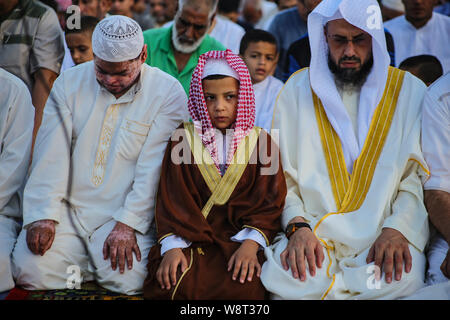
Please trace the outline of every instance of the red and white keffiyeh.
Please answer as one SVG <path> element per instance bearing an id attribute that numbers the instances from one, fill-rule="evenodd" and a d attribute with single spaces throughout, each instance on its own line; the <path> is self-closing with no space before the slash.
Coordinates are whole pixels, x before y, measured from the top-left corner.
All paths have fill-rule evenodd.
<path id="1" fill-rule="evenodd" d="M 220 173 L 217 146 L 215 138 L 215 129 L 212 124 L 207 108 L 202 86 L 202 76 L 205 64 L 210 59 L 223 59 L 237 72 L 240 78 L 240 82 L 237 112 L 237 117 L 232 129 L 234 129 L 232 142 L 227 154 L 226 169 L 231 162 L 237 148 L 242 139 L 253 129 L 255 121 L 255 101 L 253 87 L 247 67 L 244 61 L 230 50 L 224 51 L 210 51 L 203 54 L 199 57 L 198 64 L 193 73 L 191 82 L 189 95 L 188 108 L 196 130 L 199 135 L 204 146 L 208 149 L 217 168 Z"/>

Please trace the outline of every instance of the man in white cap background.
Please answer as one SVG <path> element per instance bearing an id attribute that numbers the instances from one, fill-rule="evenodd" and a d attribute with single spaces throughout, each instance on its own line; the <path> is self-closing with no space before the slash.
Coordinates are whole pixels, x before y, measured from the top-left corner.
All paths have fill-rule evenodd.
<path id="1" fill-rule="evenodd" d="M 146 264 L 148 252 L 154 241 L 151 225 L 153 220 L 155 198 L 164 149 L 173 130 L 188 117 L 185 109 L 187 98 L 180 83 L 162 71 L 144 64 L 147 54 L 141 29 L 135 21 L 125 16 L 116 15 L 104 19 L 97 25 L 92 37 L 94 60 L 65 71 L 56 81 L 45 109 L 44 123 L 39 132 L 30 175 L 24 191 L 23 229 L 19 236 L 13 255 L 14 275 L 18 285 L 30 290 L 65 288 L 71 270 L 78 268 L 84 281 L 96 278 L 98 283 L 107 289 L 126 294 L 140 294 L 146 273 Z"/>
<path id="2" fill-rule="evenodd" d="M 402 0 L 405 7 L 405 14 L 386 22 L 385 27 L 392 35 L 394 40 L 396 59 L 396 65 L 398 66 L 406 59 L 410 57 L 426 54 L 435 56 L 440 62 L 444 70 L 444 74 L 450 71 L 450 35 L 450 18 L 437 12 L 433 12 L 434 6 L 437 2 L 436 0 Z"/>
<path id="3" fill-rule="evenodd" d="M 424 285 L 425 257 L 422 252 L 428 239 L 428 217 L 423 202 L 421 179 L 427 170 L 420 148 L 421 105 L 426 89 L 424 84 L 409 73 L 390 67 L 380 9 L 376 0 L 324 0 L 310 15 L 308 20 L 312 57 L 310 68 L 300 71 L 293 75 L 282 90 L 275 106 L 273 128 L 280 130 L 280 149 L 288 190 L 282 218 L 282 226 L 286 233 L 281 235 L 272 246 L 265 250 L 267 260 L 262 267 L 261 280 L 274 299 L 393 299 L 413 293 Z"/>

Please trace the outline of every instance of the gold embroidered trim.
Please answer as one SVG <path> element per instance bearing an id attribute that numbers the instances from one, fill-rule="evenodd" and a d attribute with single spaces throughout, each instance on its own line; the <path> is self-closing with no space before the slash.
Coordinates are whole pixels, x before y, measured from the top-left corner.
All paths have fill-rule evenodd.
<path id="1" fill-rule="evenodd" d="M 116 125 L 118 116 L 118 105 L 111 105 L 107 110 L 104 120 L 100 137 L 95 161 L 93 170 L 92 183 L 97 187 L 101 185 L 103 181 L 106 169 L 107 161 L 112 139 Z"/>
<path id="2" fill-rule="evenodd" d="M 182 280 L 189 270 L 191 269 L 193 261 L 193 250 L 191 247 L 190 251 L 191 253 L 191 257 L 190 262 L 188 267 L 183 273 L 180 277 L 180 278 L 177 283 L 172 294 L 171 299 L 172 300 L 174 300 L 174 297 L 179 286 Z"/>
<path id="3" fill-rule="evenodd" d="M 255 227 L 247 225 L 245 225 L 241 228 L 249 228 L 253 229 L 257 231 L 262 235 L 265 240 L 267 246 L 271 245 L 270 244 L 269 240 L 268 239 L 264 233 L 265 232 L 263 232 L 259 229 Z"/>
<path id="4" fill-rule="evenodd" d="M 345 190 L 345 195 L 342 201 L 341 201 L 344 190 L 339 183 L 343 176 L 349 176 L 343 160 L 342 146 L 336 150 L 337 142 L 333 143 L 333 148 L 330 149 L 331 142 L 339 139 L 332 128 L 331 124 L 322 117 L 323 107 L 319 99 L 313 99 L 315 107 L 318 124 L 329 174 L 338 211 L 329 213 L 322 217 L 316 225 L 313 232 L 326 248 L 330 261 L 327 270 L 328 277 L 330 277 L 329 271 L 332 263 L 329 251 L 335 248 L 317 235 L 317 230 L 321 223 L 327 218 L 332 215 L 355 211 L 359 209 L 364 201 L 370 187 L 375 169 L 389 131 L 396 108 L 404 77 L 405 72 L 395 68 L 389 67 L 387 82 L 382 98 L 374 113 L 369 130 L 366 140 L 361 152 L 354 165 L 354 169 L 350 178 L 350 184 Z M 323 300 L 331 289 L 334 284 L 334 279 L 335 275 L 333 275 L 333 280 L 331 285 L 322 297 Z M 332 163 L 340 162 L 339 171 L 332 164 Z"/>

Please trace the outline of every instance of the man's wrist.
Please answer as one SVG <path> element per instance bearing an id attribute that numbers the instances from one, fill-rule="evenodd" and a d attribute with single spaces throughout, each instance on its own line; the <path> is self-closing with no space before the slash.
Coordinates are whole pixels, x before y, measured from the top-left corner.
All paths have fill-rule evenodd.
<path id="1" fill-rule="evenodd" d="M 288 239 L 298 230 L 303 229 L 301 228 L 306 228 L 312 231 L 312 230 L 309 224 L 305 222 L 298 222 L 294 223 L 289 223 L 285 231 L 286 236 Z"/>

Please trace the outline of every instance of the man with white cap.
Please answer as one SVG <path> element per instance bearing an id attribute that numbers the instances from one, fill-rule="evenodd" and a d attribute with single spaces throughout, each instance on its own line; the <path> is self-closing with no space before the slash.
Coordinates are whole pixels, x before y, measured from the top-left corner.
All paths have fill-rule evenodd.
<path id="1" fill-rule="evenodd" d="M 141 28 L 132 18 L 116 15 L 102 20 L 96 27 L 92 36 L 94 60 L 69 69 L 57 79 L 46 106 L 43 126 L 39 132 L 30 175 L 24 191 L 24 225 L 13 254 L 14 273 L 18 284 L 28 290 L 64 288 L 95 277 L 98 283 L 108 289 L 127 294 L 136 294 L 141 291 L 146 272 L 147 254 L 154 241 L 151 225 L 153 221 L 155 197 L 164 150 L 172 132 L 187 116 L 185 109 L 187 98 L 180 83 L 165 73 L 144 63 L 147 55 Z"/>
<path id="2" fill-rule="evenodd" d="M 280 235 L 272 247 L 265 250 L 267 260 L 262 268 L 261 280 L 274 299 L 393 299 L 410 294 L 423 286 L 425 263 L 423 250 L 428 239 L 428 217 L 423 202 L 421 179 L 427 170 L 420 148 L 420 131 L 421 105 L 426 89 L 422 82 L 410 74 L 389 66 L 389 61 L 379 4 L 374 0 L 324 0 L 310 15 L 308 21 L 312 54 L 310 69 L 302 69 L 292 76 L 280 93 L 274 112 L 273 129 L 279 129 L 280 151 L 288 189 L 281 225 L 286 233 Z"/>

